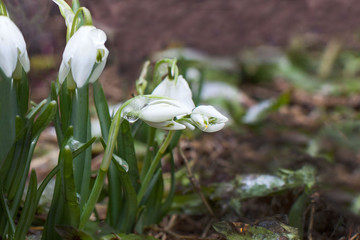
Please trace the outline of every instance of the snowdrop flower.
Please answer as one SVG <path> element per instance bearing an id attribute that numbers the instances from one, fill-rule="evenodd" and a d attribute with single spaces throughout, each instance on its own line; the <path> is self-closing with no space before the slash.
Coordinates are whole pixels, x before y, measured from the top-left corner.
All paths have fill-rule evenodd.
<path id="1" fill-rule="evenodd" d="M 195 125 L 201 130 L 205 132 L 215 132 L 220 130 L 225 126 L 225 122 L 229 121 L 228 120 L 227 118 L 220 113 L 212 106 L 206 106 L 202 105 L 204 106 L 199 106 L 195 108 L 191 114 L 191 118 Z"/>
<path id="2" fill-rule="evenodd" d="M 154 89 L 151 95 L 160 96 L 170 98 L 176 100 L 184 105 L 184 106 L 187 110 L 191 112 L 195 107 L 195 105 L 192 99 L 192 93 L 187 82 L 183 77 L 182 75 L 179 75 L 177 81 L 173 80 L 171 80 L 167 77 Z"/>
<path id="3" fill-rule="evenodd" d="M 62 61 L 59 72 L 59 79 L 60 83 L 63 83 L 68 75 L 71 74 L 78 88 L 80 88 L 89 82 L 92 83 L 96 81 L 102 72 L 105 66 L 109 51 L 104 44 L 107 38 L 105 34 L 102 30 L 98 29 L 93 26 L 86 25 L 79 28 L 69 40 L 65 48 Z"/>
<path id="4" fill-rule="evenodd" d="M 12 22 L 10 18 L 6 16 L 0 16 L 0 67 L 4 73 L 8 78 L 11 78 L 18 64 L 21 64 L 25 72 L 29 72 L 30 68 L 30 63 L 26 48 L 25 40 L 22 34 L 16 25 Z"/>
<path id="5" fill-rule="evenodd" d="M 190 114 L 191 112 L 184 107 L 184 105 L 175 100 L 161 99 L 152 101 L 147 105 L 143 108 L 141 110 L 139 114 L 139 118 L 141 119 L 149 125 L 153 127 L 162 129 L 167 130 L 181 130 L 186 128 L 185 125 L 181 124 L 176 121 L 178 117 Z"/>

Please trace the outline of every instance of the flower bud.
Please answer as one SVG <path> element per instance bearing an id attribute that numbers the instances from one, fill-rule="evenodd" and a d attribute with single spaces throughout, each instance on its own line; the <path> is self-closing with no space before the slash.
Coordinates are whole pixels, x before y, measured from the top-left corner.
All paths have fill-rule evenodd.
<path id="1" fill-rule="evenodd" d="M 195 108 L 191 114 L 191 118 L 195 125 L 201 130 L 205 132 L 215 132 L 221 130 L 225 125 L 225 124 L 228 120 L 228 118 L 227 118 L 220 113 L 212 106 L 206 106 L 202 105 Z"/>

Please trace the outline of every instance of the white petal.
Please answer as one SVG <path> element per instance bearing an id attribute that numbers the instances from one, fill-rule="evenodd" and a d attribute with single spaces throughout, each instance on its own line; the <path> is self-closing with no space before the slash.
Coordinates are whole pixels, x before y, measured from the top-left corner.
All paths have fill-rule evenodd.
<path id="1" fill-rule="evenodd" d="M 205 131 L 209 124 L 208 123 L 208 119 L 203 116 L 202 114 L 192 113 L 191 116 L 191 118 L 194 123 L 200 130 Z"/>
<path id="2" fill-rule="evenodd" d="M 205 130 L 202 131 L 206 132 L 215 132 L 221 130 L 225 125 L 225 123 L 221 123 L 217 124 L 212 124 L 208 126 Z"/>
<path id="3" fill-rule="evenodd" d="M 90 76 L 91 73 L 96 60 L 96 49 L 93 48 L 93 44 L 85 39 L 82 43 L 83 44 L 78 44 L 76 51 L 70 63 L 73 76 L 74 80 L 79 88 L 83 86 L 87 81 Z"/>
<path id="4" fill-rule="evenodd" d="M 0 36 L 0 67 L 4 73 L 10 79 L 16 67 L 17 61 L 17 49 L 13 46 L 7 40 L 3 41 L 2 36 Z"/>
<path id="5" fill-rule="evenodd" d="M 147 124 L 155 128 L 157 128 L 165 130 L 182 130 L 186 128 L 185 126 L 181 124 L 174 121 L 170 121 L 156 122 L 152 122 L 146 121 Z"/>
<path id="6" fill-rule="evenodd" d="M 70 70 L 71 69 L 67 66 L 66 65 L 64 62 L 65 61 L 62 61 L 60 66 L 58 78 L 59 78 L 60 85 L 61 84 L 65 81 L 65 79 L 67 76 Z"/>
<path id="7" fill-rule="evenodd" d="M 24 68 L 24 70 L 28 72 L 30 68 L 29 60 L 27 54 L 25 41 L 21 32 L 15 24 L 11 20 L 11 19 L 5 16 L 0 16 L 0 67 L 4 73 L 7 77 L 11 77 L 17 65 L 18 59 Z"/>
<path id="8" fill-rule="evenodd" d="M 96 29 L 96 28 L 89 31 L 89 35 L 88 37 L 92 40 L 96 47 L 97 46 L 103 46 L 105 43 L 107 39 L 105 32 L 100 29 Z"/>
<path id="9" fill-rule="evenodd" d="M 228 120 L 228 118 L 223 115 L 219 112 L 212 106 L 208 105 L 202 105 L 195 108 L 192 113 L 195 114 L 200 114 L 208 117 L 212 117 L 217 119 L 217 122 L 227 122 Z"/>
<path id="10" fill-rule="evenodd" d="M 174 117 L 182 115 L 187 114 L 188 111 L 186 109 L 172 105 L 165 103 L 155 103 L 157 104 L 150 103 L 150 104 L 144 107 L 140 112 L 139 116 L 141 120 L 152 122 L 162 122 L 168 120 L 172 120 Z"/>
<path id="11" fill-rule="evenodd" d="M 30 61 L 26 50 L 25 52 L 24 52 L 19 56 L 19 60 L 21 64 L 24 69 L 25 72 L 29 72 L 30 70 Z"/>
<path id="12" fill-rule="evenodd" d="M 152 95 L 167 97 L 173 99 L 174 99 L 182 103 L 191 111 L 195 106 L 192 99 L 192 93 L 186 80 L 180 75 L 178 78 L 176 85 L 174 80 L 169 80 L 168 77 L 163 80 L 154 90 L 152 93 Z"/>
<path id="13" fill-rule="evenodd" d="M 186 126 L 188 129 L 193 130 L 196 128 L 191 124 L 188 122 L 184 120 L 181 120 L 179 121 L 178 122 Z"/>
<path id="14" fill-rule="evenodd" d="M 104 51 L 105 53 L 103 57 L 101 62 L 95 65 L 95 67 L 93 71 L 89 80 L 90 83 L 92 83 L 96 81 L 99 77 L 103 71 L 105 67 L 107 59 L 107 57 L 109 53 L 109 52 L 105 47 Z"/>

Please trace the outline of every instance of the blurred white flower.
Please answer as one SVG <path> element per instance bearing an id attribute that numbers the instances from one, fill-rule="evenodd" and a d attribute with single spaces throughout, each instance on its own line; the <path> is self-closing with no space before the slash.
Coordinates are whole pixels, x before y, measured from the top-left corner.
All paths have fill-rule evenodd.
<path id="1" fill-rule="evenodd" d="M 30 63 L 27 52 L 26 48 L 26 44 L 24 38 L 22 34 L 18 28 L 12 21 L 9 17 L 5 16 L 0 16 L 0 67 L 4 73 L 8 78 L 11 78 L 18 64 L 21 64 L 25 72 L 29 72 L 30 68 Z"/>
<path id="2" fill-rule="evenodd" d="M 177 101 L 173 100 L 162 99 L 160 100 L 155 100 L 150 102 L 149 104 L 142 108 L 139 114 L 139 118 L 141 119 L 149 125 L 153 127 L 162 129 L 167 130 L 181 130 L 186 128 L 186 126 L 180 123 L 176 122 L 177 118 L 180 116 L 187 115 L 191 113 L 191 111 L 187 110 L 184 105 Z"/>
<path id="3" fill-rule="evenodd" d="M 201 130 L 205 132 L 215 132 L 221 130 L 225 125 L 225 124 L 228 120 L 228 118 L 227 118 L 220 113 L 212 106 L 206 106 L 202 105 L 195 108 L 191 114 L 191 118 L 195 125 Z"/>
<path id="4" fill-rule="evenodd" d="M 176 100 L 182 104 L 183 104 L 186 109 L 191 112 L 195 107 L 195 105 L 192 99 L 192 93 L 187 82 L 183 77 L 182 75 L 178 76 L 177 82 L 174 81 L 176 80 L 171 80 L 167 77 L 155 88 L 151 95 L 158 96 L 160 96 L 170 98 Z"/>
<path id="5" fill-rule="evenodd" d="M 68 74 L 71 74 L 78 88 L 80 88 L 89 82 L 92 83 L 96 81 L 104 69 L 109 52 L 107 48 L 105 47 L 106 35 L 103 31 L 92 26 L 81 26 L 69 40 L 65 48 L 62 61 L 59 72 L 59 79 L 60 83 L 64 82 Z"/>

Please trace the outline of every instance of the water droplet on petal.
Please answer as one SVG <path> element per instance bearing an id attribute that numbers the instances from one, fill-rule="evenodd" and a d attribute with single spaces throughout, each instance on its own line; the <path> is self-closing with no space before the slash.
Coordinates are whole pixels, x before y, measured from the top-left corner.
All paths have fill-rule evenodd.
<path id="1" fill-rule="evenodd" d="M 140 111 L 144 106 L 149 103 L 149 98 L 145 96 L 138 96 L 134 98 L 131 101 L 122 111 L 121 117 L 125 119 L 131 123 L 133 123 L 138 120 Z"/>

